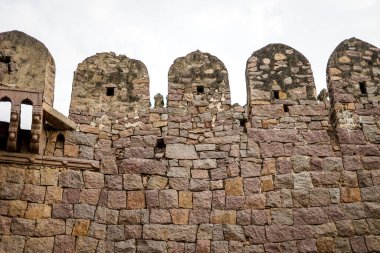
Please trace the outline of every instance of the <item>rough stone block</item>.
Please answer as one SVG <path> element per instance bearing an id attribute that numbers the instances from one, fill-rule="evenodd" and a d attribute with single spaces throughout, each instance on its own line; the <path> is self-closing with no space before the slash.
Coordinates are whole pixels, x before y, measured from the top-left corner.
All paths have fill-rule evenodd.
<path id="1" fill-rule="evenodd" d="M 74 217 L 73 205 L 71 204 L 53 204 L 52 215 L 53 218 L 58 218 L 65 219 Z"/>
<path id="2" fill-rule="evenodd" d="M 91 223 L 88 229 L 88 236 L 95 238 L 99 240 L 105 240 L 106 236 L 106 228 L 107 226 L 103 224 L 100 224 L 95 222 L 91 222 Z M 79 229 L 84 232 L 85 229 L 81 229 L 83 228 Z M 82 225 L 86 225 L 85 223 Z M 84 228 L 86 227 L 84 226 L 83 226 Z"/>
<path id="3" fill-rule="evenodd" d="M 246 236 L 248 237 L 251 244 L 261 244 L 266 242 L 265 231 L 265 227 L 263 226 L 250 225 L 248 226 L 243 226 L 244 231 L 245 235 Z"/>
<path id="4" fill-rule="evenodd" d="M 166 242 L 162 241 L 148 240 L 139 240 L 137 246 L 137 252 L 139 253 L 158 252 L 166 252 L 167 249 L 166 244 L 167 246 Z"/>
<path id="5" fill-rule="evenodd" d="M 51 204 L 56 203 L 61 203 L 62 201 L 63 194 L 63 190 L 61 187 L 53 186 L 47 186 L 45 198 L 45 203 Z"/>
<path id="6" fill-rule="evenodd" d="M 85 188 L 103 188 L 104 186 L 104 176 L 102 173 L 89 171 L 84 171 L 83 174 Z"/>
<path id="7" fill-rule="evenodd" d="M 154 160 L 146 159 L 135 158 L 131 158 L 129 159 L 123 159 L 121 163 L 119 164 L 118 168 L 120 173 L 139 174 L 155 175 L 153 174 L 165 176 L 167 168 L 163 162 Z"/>
<path id="8" fill-rule="evenodd" d="M 178 194 L 179 207 L 182 208 L 186 208 L 190 209 L 193 208 L 193 194 L 192 192 L 184 191 L 179 191 Z"/>
<path id="9" fill-rule="evenodd" d="M 23 189 L 23 185 L 14 183 L 2 182 L 4 183 L 0 183 L 0 199 L 9 199 L 7 200 L 15 199 L 19 199 L 21 193 Z"/>
<path id="10" fill-rule="evenodd" d="M 75 204 L 74 207 L 74 218 L 81 219 L 88 219 L 92 220 L 94 218 L 94 214 L 96 209 L 96 206 L 85 204 Z"/>
<path id="11" fill-rule="evenodd" d="M 243 181 L 244 191 L 244 195 L 247 196 L 255 194 L 260 192 L 261 187 L 260 183 L 260 179 L 258 178 L 244 178 Z"/>
<path id="12" fill-rule="evenodd" d="M 211 223 L 216 224 L 236 224 L 236 211 L 234 210 L 212 210 L 211 212 L 210 221 Z"/>
<path id="13" fill-rule="evenodd" d="M 90 237 L 86 237 L 78 236 L 76 242 L 75 251 L 73 252 L 95 252 L 98 242 L 99 241 L 95 239 Z"/>
<path id="14" fill-rule="evenodd" d="M 142 237 L 142 226 L 140 225 L 125 225 L 125 238 L 128 239 L 141 239 Z"/>
<path id="15" fill-rule="evenodd" d="M 197 230 L 198 225 L 169 225 L 149 224 L 145 224 L 143 230 L 143 238 L 150 240 L 171 240 L 176 241 L 195 242 L 196 238 Z"/>
<path id="16" fill-rule="evenodd" d="M 244 206 L 245 208 L 256 209 L 264 209 L 266 204 L 266 198 L 265 194 L 255 194 L 246 197 L 245 206 Z"/>
<path id="17" fill-rule="evenodd" d="M 8 212 L 8 216 L 13 217 L 23 217 L 27 208 L 28 203 L 25 201 L 17 200 L 13 200 L 8 202 L 9 206 Z M 6 215 L 6 212 L 3 214 Z M 5 208 L 5 205 L 4 206 Z"/>
<path id="18" fill-rule="evenodd" d="M 55 237 L 54 244 L 54 253 L 70 253 L 75 252 L 75 238 L 74 236 L 64 235 L 58 235 Z"/>
<path id="19" fill-rule="evenodd" d="M 187 209 L 170 209 L 170 212 L 173 224 L 188 224 L 189 216 L 189 210 Z"/>
<path id="20" fill-rule="evenodd" d="M 166 186 L 168 182 L 168 179 L 166 177 L 160 176 L 154 176 L 150 177 L 147 185 L 147 189 L 165 189 Z M 142 188 L 143 190 L 143 187 Z"/>
<path id="21" fill-rule="evenodd" d="M 159 194 L 160 208 L 167 209 L 174 208 L 178 208 L 178 194 L 176 190 L 172 190 L 168 189 L 169 190 L 160 190 Z"/>
<path id="22" fill-rule="evenodd" d="M 310 157 L 306 156 L 299 155 L 295 155 L 291 157 L 291 158 L 293 169 L 294 172 L 297 173 L 305 171 L 310 171 Z"/>
<path id="23" fill-rule="evenodd" d="M 30 219 L 37 219 L 50 218 L 51 216 L 51 206 L 43 204 L 31 203 L 29 203 L 27 208 L 25 212 L 25 218 Z"/>
<path id="24" fill-rule="evenodd" d="M 26 241 L 25 245 L 25 249 L 24 252 L 27 253 L 33 253 L 37 252 L 42 253 L 50 253 L 53 251 L 54 243 L 54 237 L 43 237 L 39 238 L 30 238 Z"/>
<path id="25" fill-rule="evenodd" d="M 226 195 L 243 195 L 243 181 L 241 177 L 235 177 L 237 178 L 232 178 L 224 180 L 225 186 L 225 191 Z"/>
<path id="26" fill-rule="evenodd" d="M 161 209 L 152 209 L 154 210 L 150 210 L 150 223 L 152 223 L 167 224 L 172 223 L 171 215 L 169 210 Z"/>
<path id="27" fill-rule="evenodd" d="M 35 220 L 32 220 L 20 218 L 14 218 L 12 219 L 12 223 L 11 225 L 11 220 L 9 217 L 7 223 L 8 223 L 7 227 L 3 232 L 2 234 L 9 234 L 9 227 L 12 234 L 17 235 L 32 236 L 34 235 L 35 227 Z M 6 217 L 2 217 L 0 220 L 4 221 Z M 5 228 L 5 227 L 6 226 L 2 227 Z M 2 224 L 5 225 L 4 223 Z"/>
<path id="28" fill-rule="evenodd" d="M 212 193 L 211 191 L 204 191 L 200 192 L 194 192 L 193 195 L 193 208 L 196 209 L 211 209 Z"/>
<path id="29" fill-rule="evenodd" d="M 63 190 L 62 201 L 63 203 L 74 204 L 79 203 L 80 195 L 80 189 L 76 189 L 68 188 Z"/>
<path id="30" fill-rule="evenodd" d="M 144 191 L 128 191 L 127 198 L 127 208 L 130 209 L 140 209 L 145 208 L 145 195 Z"/>
<path id="31" fill-rule="evenodd" d="M 84 185 L 82 174 L 80 171 L 68 170 L 66 170 L 59 173 L 59 186 L 63 187 L 74 188 L 82 188 Z"/>
<path id="32" fill-rule="evenodd" d="M 41 171 L 40 176 L 41 174 L 41 185 L 52 186 L 57 186 L 58 184 L 58 177 L 59 171 L 58 169 L 48 168 L 42 168 Z"/>
<path id="33" fill-rule="evenodd" d="M 84 204 L 97 205 L 98 203 L 101 191 L 101 189 L 83 189 L 81 190 L 80 199 L 80 203 Z"/>
<path id="34" fill-rule="evenodd" d="M 126 192 L 124 191 L 108 191 L 108 200 L 107 204 L 109 208 L 114 209 L 121 209 L 126 208 L 127 203 L 127 199 Z"/>
<path id="35" fill-rule="evenodd" d="M 165 155 L 167 158 L 174 159 L 198 159 L 198 156 L 193 145 L 188 145 L 182 144 L 176 143 L 178 144 L 167 144 L 166 146 Z"/>
<path id="36" fill-rule="evenodd" d="M 309 225 L 307 224 L 316 225 L 326 223 L 328 222 L 328 218 L 322 208 L 318 207 L 312 207 L 310 208 L 306 208 L 294 209 L 293 214 L 294 212 L 294 224 L 297 225 Z"/>
<path id="37" fill-rule="evenodd" d="M 35 235 L 40 236 L 53 236 L 63 234 L 65 233 L 65 221 L 60 219 L 38 219 L 36 224 L 35 231 Z"/>
<path id="38" fill-rule="evenodd" d="M 253 177 L 260 176 L 261 174 L 261 164 L 255 163 L 248 161 L 241 161 L 240 165 L 241 169 L 241 177 Z"/>
<path id="39" fill-rule="evenodd" d="M 358 188 L 341 187 L 341 191 L 340 194 L 341 198 L 341 202 L 348 203 L 357 202 L 361 201 L 360 189 Z"/>
<path id="40" fill-rule="evenodd" d="M 125 240 L 124 227 L 124 225 L 108 225 L 107 228 L 106 236 L 106 240 L 113 241 L 120 241 Z"/>
<path id="41" fill-rule="evenodd" d="M 195 210 L 190 210 L 189 219 L 189 224 L 196 224 L 209 223 L 210 215 L 210 210 L 200 209 L 193 209 Z"/>

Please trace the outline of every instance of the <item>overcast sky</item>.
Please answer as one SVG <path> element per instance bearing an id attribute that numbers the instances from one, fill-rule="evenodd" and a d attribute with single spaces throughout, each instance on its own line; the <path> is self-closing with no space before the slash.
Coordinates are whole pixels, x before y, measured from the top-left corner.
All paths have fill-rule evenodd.
<path id="1" fill-rule="evenodd" d="M 90 0 L 86 1 L 74 0 L 1 0 L 1 8 L 3 13 L 0 24 L 0 31 L 20 30 L 34 37 L 44 43 L 54 57 L 56 66 L 56 78 L 54 107 L 61 112 L 68 115 L 73 74 L 78 64 L 88 57 L 98 52 L 113 52 L 143 61 L 147 67 L 150 77 L 150 94 L 152 98 L 156 93 L 167 94 L 167 74 L 170 66 L 177 57 L 183 56 L 197 49 L 213 54 L 223 61 L 228 70 L 232 97 L 232 103 L 246 104 L 245 71 L 246 61 L 253 52 L 271 43 L 284 43 L 296 49 L 306 56 L 311 63 L 318 92 L 326 86 L 325 75 L 326 62 L 333 49 L 343 40 L 354 36 L 380 47 L 380 0 L 317 0 L 313 1 L 299 0 L 202 0 L 183 1 L 165 0 L 134 0 Z"/>

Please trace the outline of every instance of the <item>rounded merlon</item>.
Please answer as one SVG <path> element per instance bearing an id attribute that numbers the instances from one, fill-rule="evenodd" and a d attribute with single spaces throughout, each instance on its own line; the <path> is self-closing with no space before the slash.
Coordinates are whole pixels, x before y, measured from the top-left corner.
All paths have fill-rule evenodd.
<path id="1" fill-rule="evenodd" d="M 298 102 L 301 100 L 315 100 L 316 92 L 313 75 L 309 61 L 298 51 L 284 44 L 270 44 L 256 51 L 255 51 L 247 61 L 246 70 L 246 74 L 247 94 L 248 104 L 256 103 L 253 101 L 265 101 L 273 103 L 277 100 L 289 100 Z"/>
<path id="2" fill-rule="evenodd" d="M 87 58 L 81 63 L 78 66 L 74 76 L 71 106 L 70 113 L 80 112 L 84 111 L 93 115 L 100 113 L 119 113 L 134 112 L 137 110 L 145 110 L 149 109 L 149 76 L 146 66 L 140 61 L 129 58 L 123 55 L 117 55 L 114 53 L 100 53 Z"/>
<path id="3" fill-rule="evenodd" d="M 43 93 L 43 101 L 52 106 L 54 97 L 55 62 L 49 51 L 43 43 L 32 37 L 20 31 L 10 31 L 6 32 L 0 33 L 0 86 L 5 86 L 12 87 L 17 89 L 38 91 Z"/>

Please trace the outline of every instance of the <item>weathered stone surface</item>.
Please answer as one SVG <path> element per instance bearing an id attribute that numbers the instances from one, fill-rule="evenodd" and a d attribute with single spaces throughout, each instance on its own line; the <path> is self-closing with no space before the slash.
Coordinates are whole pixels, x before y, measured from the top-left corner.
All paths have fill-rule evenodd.
<path id="1" fill-rule="evenodd" d="M 85 188 L 102 188 L 104 185 L 104 175 L 101 173 L 89 171 L 84 171 L 83 174 Z"/>
<path id="2" fill-rule="evenodd" d="M 51 216 L 51 207 L 48 205 L 43 204 L 29 203 L 27 208 L 25 212 L 25 218 L 30 219 L 37 219 L 50 218 Z"/>
<path id="3" fill-rule="evenodd" d="M 3 235 L 0 244 L 0 252 L 11 252 L 20 253 L 24 252 L 25 238 L 24 236 L 14 235 Z"/>
<path id="4" fill-rule="evenodd" d="M 54 241 L 54 237 L 42 237 L 40 238 L 30 238 L 26 241 L 25 245 L 25 249 L 24 252 L 27 253 L 41 252 L 42 253 L 49 253 L 53 251 Z"/>
<path id="5" fill-rule="evenodd" d="M 233 178 L 224 180 L 225 186 L 225 191 L 226 195 L 243 195 L 243 181 L 241 177 L 235 177 L 237 178 Z"/>
<path id="6" fill-rule="evenodd" d="M 251 177 L 260 176 L 261 174 L 261 164 L 259 164 L 247 161 L 241 161 L 241 176 L 244 177 Z"/>
<path id="7" fill-rule="evenodd" d="M 322 224 L 328 222 L 328 218 L 326 214 L 324 212 L 322 208 L 316 207 L 312 207 L 310 208 L 305 208 L 295 209 L 293 213 L 294 213 L 294 224 L 296 225 L 300 225 L 313 224 L 311 225 Z"/>
<path id="8" fill-rule="evenodd" d="M 194 146 L 181 144 L 168 144 L 166 147 L 165 155 L 167 158 L 176 159 L 196 159 L 199 157 L 198 156 L 195 150 Z"/>
<path id="9" fill-rule="evenodd" d="M 76 252 L 86 252 L 86 251 L 90 252 L 94 252 L 96 249 L 98 242 L 99 241 L 95 239 L 90 237 L 83 237 L 79 236 L 81 237 L 77 237 L 75 249 Z"/>
<path id="10" fill-rule="evenodd" d="M 266 242 L 265 231 L 265 227 L 263 226 L 248 225 L 250 226 L 245 226 L 243 227 L 245 235 L 250 238 L 249 239 L 250 243 L 255 244 L 261 244 Z"/>
<path id="11" fill-rule="evenodd" d="M 227 71 L 223 63 L 212 55 L 198 51 L 176 60 L 169 71 L 168 105 L 164 109 L 161 96 L 155 108 L 149 108 L 149 78 L 144 63 L 111 53 L 101 53 L 88 58 L 79 65 L 75 73 L 70 118 L 77 123 L 77 127 L 62 115 L 43 108 L 43 125 L 33 120 L 32 132 L 37 131 L 41 141 L 38 155 L 31 155 L 26 147 L 21 147 L 22 152 L 1 152 L 0 161 L 0 252 L 11 252 L 211 252 L 379 252 L 380 142 L 378 96 L 380 65 L 378 48 L 354 38 L 342 42 L 330 57 L 327 69 L 328 90 L 322 92 L 317 101 L 312 71 L 308 60 L 294 49 L 282 44 L 271 44 L 255 53 L 248 59 L 246 75 L 248 95 L 247 106 L 231 105 Z M 16 78 L 27 66 L 19 59 L 18 42 L 9 44 L 0 33 L 0 94 L 13 102 L 12 114 L 18 113 L 18 98 L 26 96 L 31 100 L 37 115 L 41 102 L 52 96 L 51 76 L 47 77 L 49 84 L 38 93 L 18 90 L 21 81 Z M 0 139 L 7 140 L 6 133 L 14 131 L 5 124 L 0 124 Z M 31 142 L 31 148 L 37 151 L 35 140 L 21 140 L 26 136 L 19 134 L 18 144 Z M 19 125 L 13 114 L 9 127 Z M 62 124 L 76 129 L 65 131 Z"/>
<path id="12" fill-rule="evenodd" d="M 63 234 L 65 233 L 65 221 L 60 219 L 38 219 L 36 224 L 35 231 L 35 235 L 40 236 L 53 236 Z"/>
<path id="13" fill-rule="evenodd" d="M 127 199 L 126 192 L 124 191 L 108 191 L 108 207 L 112 209 L 119 209 L 126 208 L 127 203 Z"/>
<path id="14" fill-rule="evenodd" d="M 4 225 L 4 229 L 2 233 L 3 234 L 9 234 L 9 227 L 13 235 L 18 235 L 33 236 L 35 231 L 35 220 L 32 220 L 20 218 L 13 218 L 12 221 L 12 225 L 11 223 L 11 219 L 9 219 L 7 227 L 8 227 L 7 230 Z M 6 221 L 4 220 L 2 219 L 2 221 Z M 5 225 L 6 225 L 7 224 L 2 223 Z"/>
<path id="15" fill-rule="evenodd" d="M 274 129 L 249 129 L 248 132 L 248 137 L 253 139 L 254 141 L 259 142 L 285 142 L 283 143 L 290 142 L 298 142 L 300 141 L 299 136 L 296 129 L 284 129 L 280 130 Z"/>
<path id="16" fill-rule="evenodd" d="M 169 240 L 180 241 L 193 242 L 196 240 L 197 226 L 195 225 L 164 225 L 151 224 L 144 225 L 143 232 L 143 239 L 164 240 Z"/>
<path id="17" fill-rule="evenodd" d="M 291 158 L 293 169 L 293 171 L 297 173 L 305 171 L 310 171 L 310 157 L 306 156 L 297 155 L 293 156 Z"/>
<path id="18" fill-rule="evenodd" d="M 140 209 L 145 208 L 145 195 L 144 191 L 129 191 L 127 195 L 127 209 Z"/>
<path id="19" fill-rule="evenodd" d="M 76 188 L 80 188 L 84 186 L 84 184 L 82 174 L 80 171 L 69 170 L 65 170 L 65 171 L 60 172 L 59 177 L 59 185 L 62 187 Z"/>
<path id="20" fill-rule="evenodd" d="M 216 224 L 236 224 L 236 211 L 234 210 L 212 210 L 211 213 L 210 222 Z"/>
<path id="21" fill-rule="evenodd" d="M 88 220 L 76 220 L 73 228 L 72 235 L 75 236 L 85 236 L 87 235 L 90 224 L 90 221 Z"/>
<path id="22" fill-rule="evenodd" d="M 157 253 L 166 253 L 167 251 L 166 242 L 162 241 L 146 240 L 142 240 L 138 242 L 137 248 L 137 252 L 140 253 L 148 253 L 152 252 Z"/>
<path id="23" fill-rule="evenodd" d="M 54 253 L 67 253 L 74 252 L 75 250 L 75 238 L 74 236 L 64 235 L 59 235 L 55 237 L 54 244 Z"/>
<path id="24" fill-rule="evenodd" d="M 150 174 L 165 175 L 166 171 L 166 167 L 165 166 L 162 162 L 153 160 L 135 158 L 131 158 L 129 159 L 123 159 L 119 166 L 118 165 L 119 171 L 120 173 L 139 174 Z"/>
<path id="25" fill-rule="evenodd" d="M 212 192 L 210 191 L 203 191 L 201 192 L 194 192 L 193 195 L 193 208 L 196 209 L 211 209 L 212 196 Z"/>
<path id="26" fill-rule="evenodd" d="M 174 208 L 178 208 L 178 195 L 177 191 L 167 189 L 169 190 L 161 190 L 159 193 L 159 197 L 160 207 L 164 209 Z"/>

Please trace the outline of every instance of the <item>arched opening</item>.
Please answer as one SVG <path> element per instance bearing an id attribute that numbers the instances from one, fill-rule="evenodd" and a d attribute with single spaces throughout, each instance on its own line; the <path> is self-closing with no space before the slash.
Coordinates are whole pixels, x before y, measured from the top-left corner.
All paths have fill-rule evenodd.
<path id="1" fill-rule="evenodd" d="M 64 152 L 64 146 L 65 138 L 63 134 L 61 133 L 57 135 L 55 147 L 54 154 L 54 156 L 58 156 L 62 157 L 64 153 L 63 150 Z"/>
<path id="2" fill-rule="evenodd" d="M 0 150 L 5 150 L 7 145 L 8 136 L 10 120 L 12 103 L 11 102 L 10 98 L 6 97 L 4 97 L 0 99 Z"/>
<path id="3" fill-rule="evenodd" d="M 29 148 L 31 133 L 32 120 L 33 104 L 31 100 L 27 99 L 26 99 L 21 102 L 20 121 L 18 135 L 18 148 L 20 152 L 28 152 Z"/>

